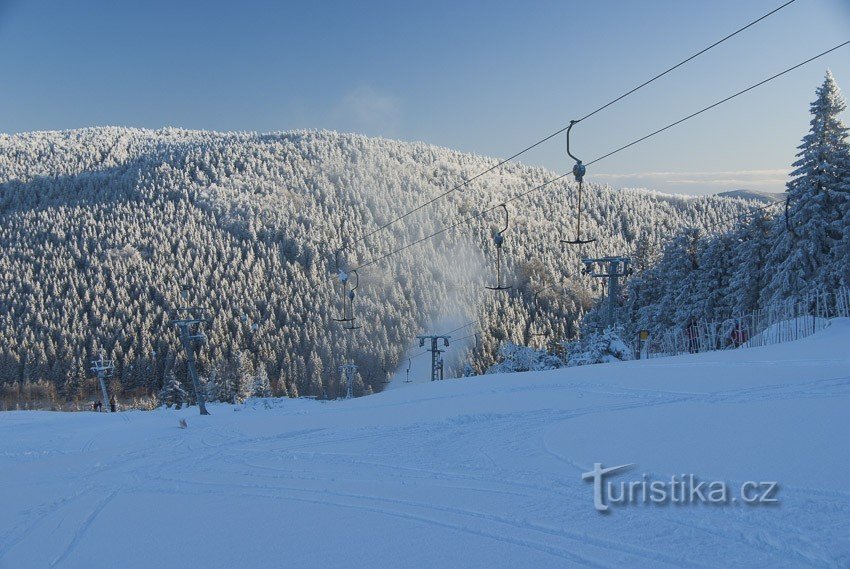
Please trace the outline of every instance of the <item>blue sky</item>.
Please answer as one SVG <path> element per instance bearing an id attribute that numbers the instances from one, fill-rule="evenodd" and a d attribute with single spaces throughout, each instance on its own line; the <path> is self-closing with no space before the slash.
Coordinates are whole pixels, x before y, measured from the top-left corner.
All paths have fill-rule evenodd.
<path id="1" fill-rule="evenodd" d="M 323 128 L 422 141 L 486 155 L 506 157 L 782 3 L 778 0 L 628 0 L 500 2 L 426 1 L 297 2 L 219 1 L 0 0 L 0 46 L 3 56 L 3 87 L 0 91 L 0 133 L 106 125 L 264 131 Z M 592 166 L 587 179 L 619 186 L 640 186 L 685 193 L 702 193 L 742 187 L 780 191 L 797 146 L 808 125 L 808 105 L 828 66 L 842 86 L 850 92 L 850 46 L 623 153 Z M 798 0 L 775 15 L 574 129 L 574 152 L 587 161 L 746 86 L 850 38 L 850 0 Z M 561 137 L 522 158 L 523 162 L 562 171 L 570 168 Z"/>

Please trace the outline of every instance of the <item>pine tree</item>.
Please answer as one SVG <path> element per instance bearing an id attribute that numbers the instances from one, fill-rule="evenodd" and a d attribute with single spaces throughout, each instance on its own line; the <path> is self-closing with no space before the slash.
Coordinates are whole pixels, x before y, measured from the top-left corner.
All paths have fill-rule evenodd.
<path id="1" fill-rule="evenodd" d="M 276 396 L 281 397 L 289 397 L 289 391 L 287 383 L 283 375 L 282 370 L 279 374 L 278 380 L 275 382 L 276 392 Z"/>
<path id="2" fill-rule="evenodd" d="M 732 251 L 737 241 L 732 233 L 717 235 L 709 241 L 701 253 L 693 297 L 690 300 L 701 320 L 720 321 L 728 317 L 731 312 L 732 297 L 729 285 L 730 278 L 735 269 L 731 264 Z"/>
<path id="3" fill-rule="evenodd" d="M 240 403 L 252 395 L 254 384 L 254 370 L 249 358 L 243 351 L 238 351 L 236 358 L 236 363 L 235 376 L 236 382 L 234 387 L 235 395 L 234 402 Z"/>
<path id="4" fill-rule="evenodd" d="M 214 379 L 215 385 L 215 391 L 219 401 L 232 404 L 237 402 L 237 373 L 236 360 L 233 358 L 228 358 L 215 369 Z"/>
<path id="5" fill-rule="evenodd" d="M 174 375 L 173 371 L 169 371 L 166 377 L 166 382 L 159 394 L 160 403 L 170 409 L 173 404 L 176 409 L 181 409 L 186 399 L 186 391 Z"/>
<path id="6" fill-rule="evenodd" d="M 631 348 L 621 340 L 622 329 L 609 327 L 599 332 L 594 332 L 585 336 L 579 341 L 571 343 L 568 347 L 568 366 L 577 366 L 633 359 L 634 355 Z"/>
<path id="7" fill-rule="evenodd" d="M 261 362 L 257 367 L 252 388 L 252 397 L 258 397 L 267 398 L 272 396 L 271 386 L 265 365 Z"/>
<path id="8" fill-rule="evenodd" d="M 772 300 L 780 301 L 792 298 L 799 298 L 812 289 L 832 288 L 837 285 L 834 272 L 829 270 L 832 249 L 843 240 L 842 227 L 846 213 L 847 170 L 850 163 L 850 150 L 847 143 L 847 130 L 838 115 L 846 109 L 846 104 L 831 73 L 827 72 L 824 82 L 816 91 L 817 97 L 810 107 L 812 116 L 809 133 L 802 140 L 792 174 L 793 179 L 788 182 L 786 195 L 788 202 L 787 216 L 778 219 L 775 228 L 776 245 L 771 253 L 767 269 L 773 274 L 769 284 L 769 289 Z"/>
<path id="9" fill-rule="evenodd" d="M 310 356 L 309 363 L 308 394 L 314 396 L 321 397 L 323 393 L 323 381 L 322 379 L 323 367 L 321 359 L 315 351 L 312 351 Z"/>
<path id="10" fill-rule="evenodd" d="M 212 402 L 221 401 L 221 395 L 217 369 L 210 370 L 210 375 L 204 383 L 206 402 Z"/>
<path id="11" fill-rule="evenodd" d="M 770 234 L 771 220 L 763 210 L 755 213 L 750 221 L 741 225 L 733 234 L 738 242 L 732 253 L 731 266 L 735 269 L 730 278 L 729 291 L 731 298 L 731 316 L 742 315 L 757 309 L 761 304 L 763 292 L 765 287 L 767 276 L 764 265 L 771 248 Z"/>

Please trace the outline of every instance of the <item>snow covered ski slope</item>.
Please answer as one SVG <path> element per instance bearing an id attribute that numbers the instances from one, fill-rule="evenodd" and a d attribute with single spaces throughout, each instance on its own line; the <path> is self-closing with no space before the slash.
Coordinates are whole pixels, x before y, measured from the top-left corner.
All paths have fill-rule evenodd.
<path id="1" fill-rule="evenodd" d="M 446 567 L 849 567 L 850 555 L 850 320 L 836 320 L 825 330 L 805 340 L 770 347 L 540 372 L 408 385 L 377 395 L 344 402 L 293 400 L 253 401 L 243 407 L 213 406 L 209 417 L 197 417 L 197 409 L 113 414 L 24 412 L 0 413 L 0 568 L 106 568 L 365 567 L 369 568 Z M 581 478 L 598 463 L 606 467 L 634 464 L 609 480 L 648 481 L 692 474 L 702 481 L 728 481 L 731 497 L 726 503 L 609 504 L 606 514 L 594 509 L 594 485 Z M 772 502 L 748 505 L 735 498 L 743 481 L 779 483 Z M 177 428 L 181 417 L 188 418 L 188 429 Z"/>

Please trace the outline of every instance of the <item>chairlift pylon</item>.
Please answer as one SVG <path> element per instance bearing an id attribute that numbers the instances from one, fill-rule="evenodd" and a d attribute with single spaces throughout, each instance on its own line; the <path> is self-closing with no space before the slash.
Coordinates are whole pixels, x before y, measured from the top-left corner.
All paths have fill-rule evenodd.
<path id="1" fill-rule="evenodd" d="M 572 172 L 578 184 L 578 196 L 576 230 L 576 237 L 572 240 L 561 240 L 561 243 L 572 245 L 582 245 L 596 241 L 596 238 L 582 239 L 581 234 L 582 206 L 582 201 L 583 179 L 586 172 L 586 168 L 580 159 L 572 154 L 570 148 L 570 132 L 572 127 L 580 121 L 575 120 L 571 120 L 566 132 L 566 147 L 568 156 L 575 161 Z"/>
<path id="2" fill-rule="evenodd" d="M 504 242 L 504 234 L 507 230 L 509 226 L 509 213 L 506 204 L 503 203 L 498 206 L 503 209 L 505 216 L 505 227 L 493 236 L 493 237 L 496 248 L 497 258 L 496 256 L 497 279 L 496 286 L 485 286 L 487 289 L 496 291 L 512 289 L 512 285 L 503 285 L 501 278 L 501 258 L 502 246 Z"/>
<path id="3" fill-rule="evenodd" d="M 406 378 L 404 382 L 405 383 L 411 383 L 410 377 L 410 373 L 412 358 L 408 358 L 408 365 L 406 371 Z"/>

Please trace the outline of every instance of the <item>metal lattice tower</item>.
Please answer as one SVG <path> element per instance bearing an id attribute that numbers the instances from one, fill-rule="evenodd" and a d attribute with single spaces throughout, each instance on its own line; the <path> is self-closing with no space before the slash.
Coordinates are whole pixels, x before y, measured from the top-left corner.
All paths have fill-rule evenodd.
<path id="1" fill-rule="evenodd" d="M 444 347 L 449 347 L 449 341 L 452 336 L 442 335 L 422 335 L 418 336 L 420 347 L 424 347 L 427 340 L 431 342 L 428 350 L 431 354 L 431 381 L 442 380 L 444 379 L 443 361 L 441 355 L 445 350 L 440 349 L 438 344 L 439 340 L 443 340 Z"/>
<path id="2" fill-rule="evenodd" d="M 346 392 L 345 399 L 351 399 L 353 396 L 353 384 L 358 366 L 353 363 L 347 363 L 338 367 L 341 373 L 341 378 L 346 387 Z"/>
<path id="3" fill-rule="evenodd" d="M 106 383 L 106 379 L 113 377 L 115 367 L 113 360 L 106 360 L 102 351 L 98 360 L 93 360 L 91 363 L 91 370 L 97 377 L 101 388 L 103 401 L 102 402 L 102 410 L 105 411 L 109 408 L 109 398 Z"/>
<path id="4" fill-rule="evenodd" d="M 627 257 L 617 256 L 610 256 L 599 258 L 586 258 L 581 260 L 585 267 L 581 272 L 594 278 L 608 278 L 608 305 L 607 324 L 612 327 L 615 323 L 615 311 L 619 288 L 619 279 L 629 275 L 633 272 L 630 266 L 631 259 Z"/>
<path id="5" fill-rule="evenodd" d="M 207 342 L 207 337 L 202 330 L 202 326 L 211 322 L 206 316 L 206 310 L 200 307 L 188 305 L 189 293 L 192 288 L 188 285 L 182 285 L 181 290 L 181 299 L 186 305 L 175 309 L 173 314 L 172 323 L 177 327 L 180 340 L 186 354 L 188 373 L 192 381 L 196 399 L 201 415 L 209 415 L 205 405 L 205 400 L 198 376 L 196 366 L 195 349 Z"/>

